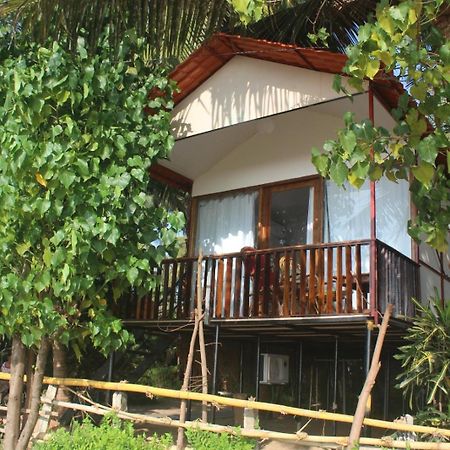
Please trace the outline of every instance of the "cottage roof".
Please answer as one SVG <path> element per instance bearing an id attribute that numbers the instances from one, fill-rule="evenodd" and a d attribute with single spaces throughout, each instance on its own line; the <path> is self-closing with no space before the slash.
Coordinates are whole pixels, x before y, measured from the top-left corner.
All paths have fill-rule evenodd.
<path id="1" fill-rule="evenodd" d="M 347 57 L 343 54 L 315 48 L 304 48 L 294 45 L 221 33 L 217 33 L 207 41 L 188 58 L 173 70 L 170 77 L 177 82 L 180 90 L 174 97 L 175 105 L 180 102 L 234 57 L 238 55 L 307 69 L 325 73 L 338 74 L 342 73 Z M 397 106 L 398 98 L 404 91 L 403 87 L 398 80 L 381 72 L 373 80 L 372 86 L 378 99 L 389 111 Z"/>

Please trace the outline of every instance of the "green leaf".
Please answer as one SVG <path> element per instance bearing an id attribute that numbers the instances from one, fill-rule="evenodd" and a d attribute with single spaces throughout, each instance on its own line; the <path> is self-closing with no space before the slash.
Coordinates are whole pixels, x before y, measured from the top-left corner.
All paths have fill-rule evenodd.
<path id="1" fill-rule="evenodd" d="M 63 283 L 66 283 L 67 280 L 70 272 L 69 264 L 65 263 L 62 270 L 62 277 L 61 279 Z"/>
<path id="2" fill-rule="evenodd" d="M 65 103 L 68 99 L 70 95 L 70 92 L 68 91 L 61 91 L 57 96 L 56 98 L 58 106 L 59 105 L 61 105 Z"/>
<path id="3" fill-rule="evenodd" d="M 76 177 L 75 174 L 72 173 L 67 171 L 65 171 L 60 174 L 59 178 L 61 182 L 67 190 L 70 187 L 74 181 Z"/>
<path id="4" fill-rule="evenodd" d="M 383 172 L 382 168 L 378 165 L 375 165 L 370 168 L 369 173 L 370 178 L 372 181 L 376 181 L 380 180 L 383 174 Z"/>
<path id="5" fill-rule="evenodd" d="M 43 254 L 43 258 L 44 264 L 48 267 L 52 266 L 51 265 L 52 259 L 53 254 L 50 248 L 51 247 L 46 247 Z"/>
<path id="6" fill-rule="evenodd" d="M 443 45 L 442 45 L 439 51 L 439 55 L 445 65 L 450 65 L 450 42 L 448 41 Z"/>
<path id="7" fill-rule="evenodd" d="M 31 248 L 31 244 L 28 240 L 27 242 L 25 242 L 16 246 L 17 253 L 21 256 L 22 256 Z"/>
<path id="8" fill-rule="evenodd" d="M 348 173 L 348 169 L 347 167 L 342 160 L 338 160 L 335 164 L 331 164 L 330 173 L 331 178 L 338 186 L 342 186 L 343 184 L 347 179 Z"/>
<path id="9" fill-rule="evenodd" d="M 128 269 L 126 275 L 128 280 L 131 285 L 133 285 L 137 278 L 139 273 L 137 268 L 136 267 L 132 267 Z"/>
<path id="10" fill-rule="evenodd" d="M 348 180 L 352 186 L 353 186 L 357 189 L 359 189 L 364 183 L 364 178 L 359 178 L 355 173 L 351 172 L 348 176 Z"/>
<path id="11" fill-rule="evenodd" d="M 370 61 L 369 59 L 366 69 L 366 75 L 369 79 L 373 79 L 378 72 L 379 72 L 380 66 L 380 60 L 378 59 L 371 59 Z"/>
<path id="12" fill-rule="evenodd" d="M 429 163 L 434 165 L 436 158 L 438 154 L 438 149 L 435 144 L 435 141 L 432 136 L 428 136 L 421 141 L 417 147 L 417 150 L 421 160 Z"/>
<path id="13" fill-rule="evenodd" d="M 323 176 L 327 173 L 328 168 L 329 164 L 329 160 L 327 156 L 325 155 L 319 154 L 321 153 L 315 154 L 313 152 L 312 161 L 312 162 L 316 168 L 319 173 Z"/>
<path id="14" fill-rule="evenodd" d="M 341 75 L 337 74 L 336 74 L 333 79 L 333 82 L 332 87 L 335 92 L 340 93 L 342 89 L 342 79 Z"/>
<path id="15" fill-rule="evenodd" d="M 356 137 L 355 133 L 351 130 L 344 132 L 340 140 L 344 149 L 349 155 L 352 153 L 356 146 Z"/>
<path id="16" fill-rule="evenodd" d="M 427 187 L 430 187 L 435 171 L 434 167 L 430 164 L 427 162 L 422 162 L 418 165 L 412 167 L 412 172 L 416 179 L 420 181 L 421 183 Z"/>

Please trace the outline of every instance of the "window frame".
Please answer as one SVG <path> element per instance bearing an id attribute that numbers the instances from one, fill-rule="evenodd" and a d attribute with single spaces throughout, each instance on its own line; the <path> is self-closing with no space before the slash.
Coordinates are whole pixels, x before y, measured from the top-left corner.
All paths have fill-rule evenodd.
<path id="1" fill-rule="evenodd" d="M 188 239 L 188 254 L 191 258 L 198 255 L 195 249 L 195 242 L 197 234 L 198 222 L 198 205 L 200 200 L 204 200 L 210 198 L 217 198 L 238 193 L 251 192 L 258 191 L 258 211 L 256 235 L 256 248 L 261 249 L 267 249 L 270 235 L 270 216 L 271 200 L 273 192 L 280 192 L 300 188 L 309 187 L 314 189 L 313 244 L 322 243 L 323 221 L 323 179 L 318 175 L 313 175 L 293 180 L 288 180 L 269 183 L 246 187 L 241 189 L 236 189 L 194 197 L 191 201 L 190 215 L 191 219 L 190 223 Z"/>

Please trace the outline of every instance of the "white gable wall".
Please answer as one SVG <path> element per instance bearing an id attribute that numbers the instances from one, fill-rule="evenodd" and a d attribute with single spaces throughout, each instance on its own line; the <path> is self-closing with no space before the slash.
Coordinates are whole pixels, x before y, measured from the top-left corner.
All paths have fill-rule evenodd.
<path id="1" fill-rule="evenodd" d="M 336 117 L 317 113 L 307 110 L 301 110 L 271 118 L 267 118 L 258 122 L 258 132 L 235 148 L 208 170 L 193 181 L 193 196 L 197 196 L 225 191 L 317 174 L 311 160 L 311 150 L 313 146 L 321 147 L 325 140 L 335 135 L 336 130 L 342 125 L 342 120 Z"/>
<path id="2" fill-rule="evenodd" d="M 226 64 L 178 104 L 174 109 L 173 122 L 174 131 L 177 138 L 190 136 L 212 130 L 302 107 L 332 99 L 343 97 L 332 89 L 334 75 L 242 56 L 235 56 Z"/>

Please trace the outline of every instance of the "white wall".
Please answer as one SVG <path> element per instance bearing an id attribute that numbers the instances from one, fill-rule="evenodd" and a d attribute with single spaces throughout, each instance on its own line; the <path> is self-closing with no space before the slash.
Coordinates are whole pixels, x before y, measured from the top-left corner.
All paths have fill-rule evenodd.
<path id="1" fill-rule="evenodd" d="M 321 148 L 325 140 L 336 135 L 336 131 L 342 124 L 342 119 L 333 116 L 316 113 L 309 108 L 260 120 L 257 125 L 258 129 L 257 133 L 236 147 L 227 154 L 212 167 L 194 180 L 192 195 L 196 196 L 302 177 L 317 173 L 311 161 L 311 147 L 316 146 Z"/>
<path id="2" fill-rule="evenodd" d="M 235 56 L 226 64 L 177 105 L 174 111 L 172 123 L 176 138 L 189 136 L 235 124 L 321 102 L 327 100 L 343 97 L 332 89 L 332 84 L 334 75 L 242 56 Z"/>

